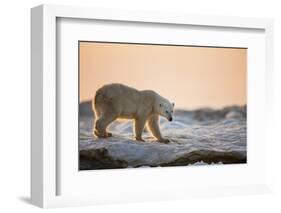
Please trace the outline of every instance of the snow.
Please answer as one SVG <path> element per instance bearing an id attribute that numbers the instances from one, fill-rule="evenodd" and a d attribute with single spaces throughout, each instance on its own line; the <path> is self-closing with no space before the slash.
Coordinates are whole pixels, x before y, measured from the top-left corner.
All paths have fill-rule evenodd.
<path id="1" fill-rule="evenodd" d="M 94 169 L 115 168 L 138 167 L 174 166 L 198 165 L 230 163 L 246 163 L 246 116 L 243 116 L 243 108 L 231 108 L 227 110 L 213 111 L 209 109 L 203 109 L 200 111 L 186 111 L 182 110 L 175 113 L 173 122 L 169 122 L 164 119 L 160 120 L 161 131 L 164 137 L 169 138 L 171 142 L 167 144 L 158 142 L 149 132 L 144 131 L 143 136 L 144 142 L 134 140 L 133 133 L 133 123 L 130 121 L 116 121 L 110 125 L 109 130 L 113 135 L 113 137 L 102 139 L 97 138 L 92 135 L 92 124 L 93 126 L 92 116 L 84 115 L 80 117 L 80 169 Z M 241 116 L 229 116 L 229 114 L 239 115 Z"/>

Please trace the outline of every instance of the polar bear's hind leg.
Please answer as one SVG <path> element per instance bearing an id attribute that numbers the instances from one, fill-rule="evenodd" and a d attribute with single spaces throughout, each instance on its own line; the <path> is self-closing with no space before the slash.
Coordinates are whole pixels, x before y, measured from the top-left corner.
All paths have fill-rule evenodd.
<path id="1" fill-rule="evenodd" d="M 95 128 L 94 132 L 96 136 L 102 138 L 111 137 L 112 135 L 112 133 L 108 133 L 106 130 L 108 125 L 113 122 L 116 118 L 117 117 L 113 114 L 108 114 L 104 115 L 104 113 L 102 116 L 97 119 L 95 124 Z"/>

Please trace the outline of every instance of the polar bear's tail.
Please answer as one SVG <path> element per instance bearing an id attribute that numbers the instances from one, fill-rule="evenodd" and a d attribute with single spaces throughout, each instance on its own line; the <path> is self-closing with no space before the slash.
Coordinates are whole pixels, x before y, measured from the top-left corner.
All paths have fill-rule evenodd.
<path id="1" fill-rule="evenodd" d="M 98 102 L 99 102 L 100 98 L 101 95 L 99 90 L 98 90 L 95 95 L 94 101 L 95 107 Z"/>
<path id="2" fill-rule="evenodd" d="M 100 109 L 100 105 L 102 97 L 103 96 L 100 90 L 98 90 L 95 95 L 93 106 L 93 110 L 95 113 L 96 117 L 99 117 L 101 113 Z"/>

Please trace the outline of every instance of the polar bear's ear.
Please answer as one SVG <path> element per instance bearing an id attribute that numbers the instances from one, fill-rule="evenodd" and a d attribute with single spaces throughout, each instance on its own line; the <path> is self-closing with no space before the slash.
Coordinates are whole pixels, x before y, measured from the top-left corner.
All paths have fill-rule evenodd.
<path id="1" fill-rule="evenodd" d="M 174 101 L 172 104 L 173 108 L 175 105 Z"/>

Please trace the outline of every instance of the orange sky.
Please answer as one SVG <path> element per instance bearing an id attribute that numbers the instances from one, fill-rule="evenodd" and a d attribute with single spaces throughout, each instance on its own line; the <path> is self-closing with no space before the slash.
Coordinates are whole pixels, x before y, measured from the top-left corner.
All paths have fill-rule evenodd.
<path id="1" fill-rule="evenodd" d="M 154 90 L 163 96 L 176 103 L 176 107 L 190 109 L 205 107 L 219 108 L 234 104 L 239 105 L 246 104 L 246 83 L 247 53 L 247 49 L 219 48 L 196 47 L 180 46 L 150 45 L 124 44 L 108 43 L 80 42 L 80 102 L 92 99 L 96 90 L 105 84 L 112 83 L 122 83 L 141 90 L 148 89 Z"/>

